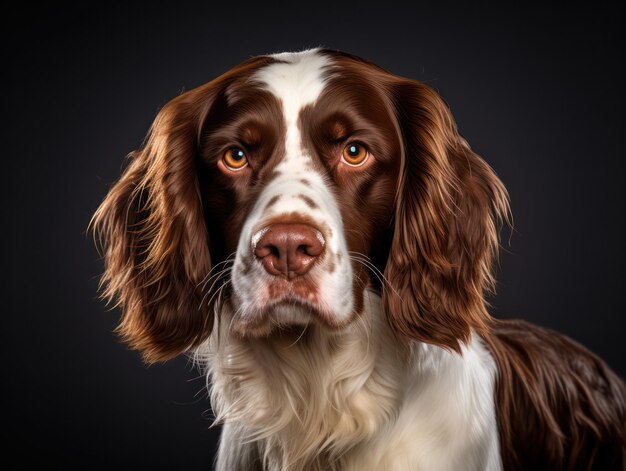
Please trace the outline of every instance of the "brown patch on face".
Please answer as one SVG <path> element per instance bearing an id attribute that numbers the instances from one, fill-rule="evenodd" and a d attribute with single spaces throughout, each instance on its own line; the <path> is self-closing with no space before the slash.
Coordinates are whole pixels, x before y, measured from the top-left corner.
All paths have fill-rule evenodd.
<path id="1" fill-rule="evenodd" d="M 275 179 L 276 178 L 282 175 L 282 173 L 280 170 L 272 169 L 272 170 L 264 179 L 264 181 L 268 183 Z"/>
<path id="2" fill-rule="evenodd" d="M 329 274 L 333 273 L 336 267 L 335 261 L 334 261 L 332 257 L 331 257 L 327 265 L 326 270 Z"/>
<path id="3" fill-rule="evenodd" d="M 341 121 L 334 121 L 331 125 L 329 131 L 330 137 L 335 140 L 340 141 L 345 139 L 346 135 L 349 135 L 348 130 Z"/>
<path id="4" fill-rule="evenodd" d="M 301 183 L 306 186 L 309 187 L 311 186 L 311 182 L 307 179 L 305 178 L 303 178 L 299 180 L 300 182 Z"/>
<path id="5" fill-rule="evenodd" d="M 275 168 L 284 155 L 284 139 L 286 127 L 283 116 L 282 104 L 274 95 L 255 85 L 248 80 L 245 84 L 234 81 L 220 99 L 209 111 L 205 120 L 200 159 L 198 165 L 198 177 L 205 213 L 205 220 L 210 232 L 211 251 L 217 261 L 225 259 L 229 255 L 236 251 L 240 233 L 245 221 L 256 202 L 259 194 L 259 188 L 280 174 Z M 224 150 L 239 142 L 246 142 L 249 165 L 243 171 L 226 174 L 217 170 L 217 163 L 222 157 Z"/>
<path id="6" fill-rule="evenodd" d="M 276 203 L 280 200 L 281 196 L 279 195 L 275 195 L 270 199 L 265 207 L 264 211 L 266 211 L 270 208 Z"/>
<path id="7" fill-rule="evenodd" d="M 305 202 L 309 208 L 314 209 L 318 209 L 319 207 L 315 201 L 311 198 L 303 194 L 299 194 L 295 196 Z"/>
<path id="8" fill-rule="evenodd" d="M 364 306 L 364 298 L 363 294 L 364 290 L 369 283 L 369 280 L 367 270 L 363 264 L 359 264 L 355 267 L 353 263 L 353 287 L 352 285 L 354 303 L 353 312 L 355 316 L 362 313 Z"/>
<path id="9" fill-rule="evenodd" d="M 248 256 L 243 256 L 241 259 L 241 267 L 239 271 L 240 275 L 246 275 L 249 273 L 252 266 L 252 261 L 250 257 Z"/>

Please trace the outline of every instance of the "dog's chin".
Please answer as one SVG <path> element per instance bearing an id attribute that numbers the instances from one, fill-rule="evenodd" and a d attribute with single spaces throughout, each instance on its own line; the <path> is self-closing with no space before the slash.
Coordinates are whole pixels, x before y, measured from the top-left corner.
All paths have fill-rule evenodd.
<path id="1" fill-rule="evenodd" d="M 319 306 L 297 297 L 288 297 L 277 301 L 270 302 L 253 312 L 240 312 L 235 305 L 232 311 L 238 313 L 231 321 L 231 331 L 241 337 L 250 338 L 257 338 L 268 337 L 275 334 L 298 334 L 311 327 L 318 327 L 323 329 L 336 330 L 341 329 L 345 325 L 336 321 L 336 316 Z"/>

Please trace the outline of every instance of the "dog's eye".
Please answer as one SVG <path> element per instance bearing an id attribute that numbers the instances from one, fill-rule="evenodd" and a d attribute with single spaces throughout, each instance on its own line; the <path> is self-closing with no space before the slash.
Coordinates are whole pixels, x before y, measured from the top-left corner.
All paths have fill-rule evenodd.
<path id="1" fill-rule="evenodd" d="M 226 167 L 231 170 L 239 170 L 247 165 L 248 161 L 245 151 L 242 149 L 237 147 L 233 147 L 225 152 L 222 160 Z"/>
<path id="2" fill-rule="evenodd" d="M 342 160 L 346 163 L 352 166 L 359 166 L 365 162 L 369 154 L 366 148 L 362 144 L 355 142 L 351 142 L 344 147 L 342 154 Z"/>

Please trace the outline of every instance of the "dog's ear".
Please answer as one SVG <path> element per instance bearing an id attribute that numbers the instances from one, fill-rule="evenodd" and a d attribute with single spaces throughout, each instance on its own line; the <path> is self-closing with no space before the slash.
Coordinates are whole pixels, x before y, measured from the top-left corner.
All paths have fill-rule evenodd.
<path id="1" fill-rule="evenodd" d="M 201 305 L 200 283 L 210 269 L 210 260 L 207 229 L 204 220 L 196 168 L 199 137 L 204 117 L 217 90 L 217 86 L 205 86 L 183 94 L 172 100 L 158 113 L 142 149 L 131 154 L 123 175 L 113 186 L 92 219 L 92 227 L 102 247 L 105 269 L 101 282 L 103 296 L 122 308 L 122 318 L 118 330 L 124 340 L 142 352 L 146 361 L 151 362 L 169 359 L 206 338 L 212 329 L 213 319 L 206 306 Z"/>
<path id="2" fill-rule="evenodd" d="M 274 60 L 267 56 L 257 56 L 245 61 L 209 83 L 182 94 L 166 104 L 156 117 L 142 149 L 131 154 L 123 176 L 113 186 L 93 217 L 90 225 L 102 248 L 106 270 L 101 279 L 102 296 L 122 308 L 122 319 L 117 331 L 132 347 L 141 351 L 146 361 L 151 362 L 167 360 L 186 350 L 196 347 L 210 335 L 214 323 L 212 307 L 203 302 L 203 281 L 210 271 L 209 236 L 205 219 L 208 210 L 203 205 L 197 169 L 203 140 L 209 132 L 206 128 L 209 115 L 217 105 L 236 95 L 252 72 Z"/>
<path id="3" fill-rule="evenodd" d="M 396 79 L 389 86 L 403 142 L 403 151 L 396 205 L 393 237 L 385 274 L 393 289 L 384 290 L 383 297 L 389 321 L 396 331 L 409 337 L 460 352 L 462 343 L 468 342 L 472 330 L 483 333 L 489 317 L 486 307 L 485 294 L 494 288 L 493 265 L 498 253 L 500 224 L 509 216 L 508 194 L 490 166 L 473 152 L 457 131 L 455 123 L 447 106 L 435 91 L 421 83 L 405 79 Z"/>

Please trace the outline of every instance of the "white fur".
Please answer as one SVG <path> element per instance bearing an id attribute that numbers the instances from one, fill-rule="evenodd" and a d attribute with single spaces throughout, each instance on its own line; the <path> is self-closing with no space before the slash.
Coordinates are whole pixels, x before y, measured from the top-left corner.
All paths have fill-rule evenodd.
<path id="1" fill-rule="evenodd" d="M 211 399 L 217 422 L 225 423 L 218 460 L 218 470 L 252 469 L 242 461 L 258 455 L 268 470 L 474 470 L 501 470 L 494 404 L 495 363 L 476 335 L 460 355 L 421 343 L 405 348 L 400 347 L 383 317 L 381 301 L 378 295 L 366 291 L 365 311 L 360 319 L 339 332 L 332 333 L 310 326 L 299 340 L 277 336 L 263 339 L 244 339 L 230 334 L 227 322 L 222 322 L 217 334 L 198 351 L 197 358 L 206 368 L 211 384 Z"/>

